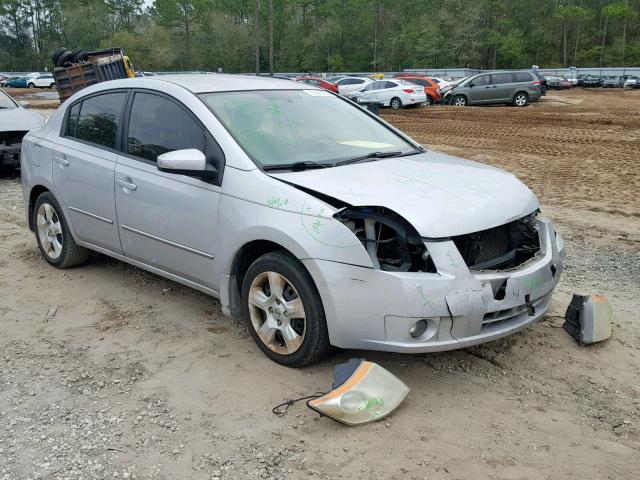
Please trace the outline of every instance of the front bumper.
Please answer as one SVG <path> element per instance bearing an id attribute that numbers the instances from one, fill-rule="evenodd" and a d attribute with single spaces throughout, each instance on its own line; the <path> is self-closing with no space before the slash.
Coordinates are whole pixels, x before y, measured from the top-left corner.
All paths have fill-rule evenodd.
<path id="1" fill-rule="evenodd" d="M 516 269 L 483 273 L 471 272 L 452 241 L 426 241 L 438 273 L 402 272 L 386 272 L 323 260 L 309 259 L 303 261 L 314 279 L 323 300 L 331 344 L 338 347 L 412 353 L 443 351 L 475 345 L 506 336 L 523 328 L 539 319 L 547 309 L 563 268 L 564 242 L 555 232 L 550 221 L 540 219 L 539 230 L 541 249 L 538 255 Z M 417 338 L 412 338 L 409 332 L 411 325 L 424 318 L 429 325 L 424 334 Z"/>

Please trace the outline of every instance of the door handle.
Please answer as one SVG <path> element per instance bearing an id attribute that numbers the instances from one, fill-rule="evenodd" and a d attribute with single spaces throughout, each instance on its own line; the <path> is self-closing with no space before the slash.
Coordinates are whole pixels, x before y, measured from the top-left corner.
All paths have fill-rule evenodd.
<path id="1" fill-rule="evenodd" d="M 60 165 L 64 167 L 68 166 L 70 163 L 66 158 L 64 154 L 56 154 L 58 155 L 54 155 L 54 160 Z"/>
<path id="2" fill-rule="evenodd" d="M 119 179 L 116 179 L 117 184 L 124 188 L 125 189 L 133 191 L 137 189 L 137 185 L 131 182 L 131 180 L 129 179 L 117 178 Z"/>

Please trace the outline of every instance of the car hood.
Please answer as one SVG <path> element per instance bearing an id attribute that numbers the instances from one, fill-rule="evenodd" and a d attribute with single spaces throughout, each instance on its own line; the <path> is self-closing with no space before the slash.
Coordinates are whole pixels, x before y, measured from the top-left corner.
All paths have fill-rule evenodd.
<path id="1" fill-rule="evenodd" d="M 44 117 L 35 112 L 29 111 L 23 108 L 14 108 L 10 109 L 0 109 L 0 131 L 18 131 L 22 130 L 29 131 L 41 127 L 45 122 Z"/>
<path id="2" fill-rule="evenodd" d="M 340 200 L 353 206 L 381 206 L 392 210 L 410 222 L 422 237 L 443 238 L 483 230 L 504 224 L 529 214 L 540 207 L 534 193 L 513 175 L 496 168 L 434 152 L 427 152 L 422 154 L 374 161 L 331 168 L 271 174 L 275 178 Z"/>

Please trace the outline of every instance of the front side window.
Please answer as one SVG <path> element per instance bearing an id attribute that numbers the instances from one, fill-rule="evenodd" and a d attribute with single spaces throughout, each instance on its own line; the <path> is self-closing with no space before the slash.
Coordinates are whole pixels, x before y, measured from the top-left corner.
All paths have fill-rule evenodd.
<path id="1" fill-rule="evenodd" d="M 156 162 L 159 155 L 171 151 L 194 148 L 204 153 L 206 149 L 205 133 L 198 123 L 181 107 L 172 101 L 159 95 L 138 92 L 135 95 L 131 109 L 127 137 L 127 153 L 131 155 L 151 161 Z"/>
<path id="2" fill-rule="evenodd" d="M 398 152 L 402 154 L 414 151 L 416 147 L 371 117 L 361 109 L 327 92 L 312 90 L 273 90 L 269 91 L 250 91 L 206 93 L 198 95 L 217 117 L 245 151 L 259 167 L 278 165 L 291 165 L 298 162 L 311 162 L 331 165 L 336 162 L 376 152 Z"/>
<path id="3" fill-rule="evenodd" d="M 67 132 L 67 135 L 74 137 L 80 140 L 115 149 L 118 129 L 123 106 L 127 94 L 123 92 L 116 92 L 93 96 L 86 99 L 80 103 L 73 106 L 70 111 L 69 121 L 75 113 L 78 116 L 72 130 Z M 74 107 L 78 107 L 79 113 L 74 112 Z"/>
<path id="4" fill-rule="evenodd" d="M 489 81 L 490 79 L 489 75 L 482 75 L 470 81 L 473 85 L 480 86 L 489 85 Z"/>

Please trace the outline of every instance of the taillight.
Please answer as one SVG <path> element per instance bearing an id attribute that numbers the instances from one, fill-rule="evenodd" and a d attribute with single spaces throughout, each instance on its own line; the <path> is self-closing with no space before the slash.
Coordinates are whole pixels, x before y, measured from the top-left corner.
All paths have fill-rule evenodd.
<path id="1" fill-rule="evenodd" d="M 413 89 L 403 89 L 404 92 L 413 94 L 414 93 L 415 93 Z"/>
<path id="2" fill-rule="evenodd" d="M 532 82 L 534 83 L 533 84 L 538 86 L 542 84 L 541 83 L 540 80 L 536 80 Z"/>

